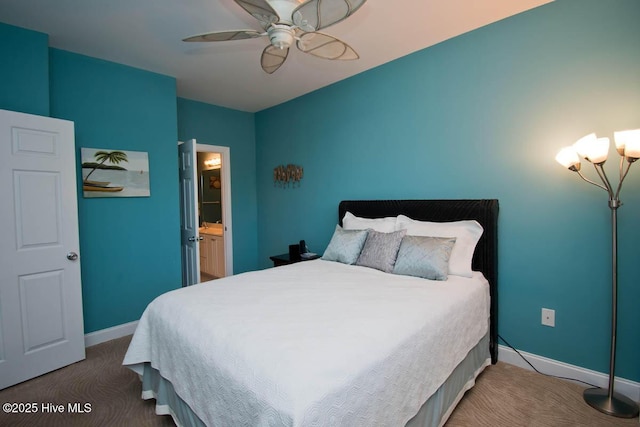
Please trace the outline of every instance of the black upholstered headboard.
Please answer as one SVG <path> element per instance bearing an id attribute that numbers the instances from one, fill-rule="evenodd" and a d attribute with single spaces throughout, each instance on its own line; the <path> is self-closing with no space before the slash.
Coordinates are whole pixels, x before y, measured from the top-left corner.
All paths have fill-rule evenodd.
<path id="1" fill-rule="evenodd" d="M 339 205 L 339 221 L 342 226 L 342 219 L 347 211 L 359 217 L 376 218 L 391 216 L 404 215 L 417 220 L 440 222 L 467 220 L 477 220 L 482 226 L 484 231 L 476 248 L 473 259 L 472 266 L 474 270 L 482 272 L 490 285 L 491 302 L 490 315 L 490 347 L 492 363 L 496 364 L 498 355 L 498 340 L 497 336 L 498 314 L 498 280 L 497 233 L 499 204 L 497 199 L 481 199 L 479 200 L 362 200 L 342 201 Z"/>

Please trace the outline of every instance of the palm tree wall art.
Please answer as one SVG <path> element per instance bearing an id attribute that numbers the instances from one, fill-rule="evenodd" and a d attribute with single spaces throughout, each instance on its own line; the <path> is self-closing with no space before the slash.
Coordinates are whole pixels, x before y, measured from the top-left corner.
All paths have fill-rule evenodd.
<path id="1" fill-rule="evenodd" d="M 83 184 L 83 197 L 150 197 L 148 153 L 143 152 L 116 150 L 81 148 Z M 124 167 L 125 163 L 128 168 Z"/>

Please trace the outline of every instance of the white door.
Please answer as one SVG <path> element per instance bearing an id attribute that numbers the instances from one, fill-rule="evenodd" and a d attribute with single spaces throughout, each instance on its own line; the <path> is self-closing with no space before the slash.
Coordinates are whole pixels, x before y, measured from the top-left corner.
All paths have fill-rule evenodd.
<path id="1" fill-rule="evenodd" d="M 74 126 L 72 122 L 0 110 L 0 222 L 0 352 L 0 389 L 4 388 L 78 361 L 85 358 L 79 250 Z"/>
<path id="2" fill-rule="evenodd" d="M 196 140 L 192 139 L 183 143 L 178 146 L 179 152 L 180 208 L 181 223 L 181 247 L 183 286 L 189 286 L 200 282 L 199 235 L 199 224 L 198 201 L 195 189 L 197 188 L 197 165 Z"/>

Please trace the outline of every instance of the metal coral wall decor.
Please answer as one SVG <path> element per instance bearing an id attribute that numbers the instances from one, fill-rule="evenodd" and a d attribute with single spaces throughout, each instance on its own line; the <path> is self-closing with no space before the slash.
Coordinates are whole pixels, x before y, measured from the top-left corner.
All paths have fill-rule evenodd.
<path id="1" fill-rule="evenodd" d="M 274 185 L 279 187 L 286 188 L 290 186 L 300 186 L 300 182 L 303 177 L 303 167 L 291 164 L 285 165 L 280 165 L 274 168 Z"/>

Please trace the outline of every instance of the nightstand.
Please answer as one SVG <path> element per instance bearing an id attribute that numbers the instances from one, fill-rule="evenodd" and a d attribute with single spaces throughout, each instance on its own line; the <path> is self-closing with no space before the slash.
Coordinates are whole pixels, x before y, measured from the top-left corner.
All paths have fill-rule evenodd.
<path id="1" fill-rule="evenodd" d="M 274 267 L 291 264 L 296 263 L 302 261 L 306 261 L 320 258 L 320 255 L 316 255 L 310 258 L 303 259 L 291 260 L 289 254 L 287 253 L 273 256 L 270 257 L 274 264 Z"/>

